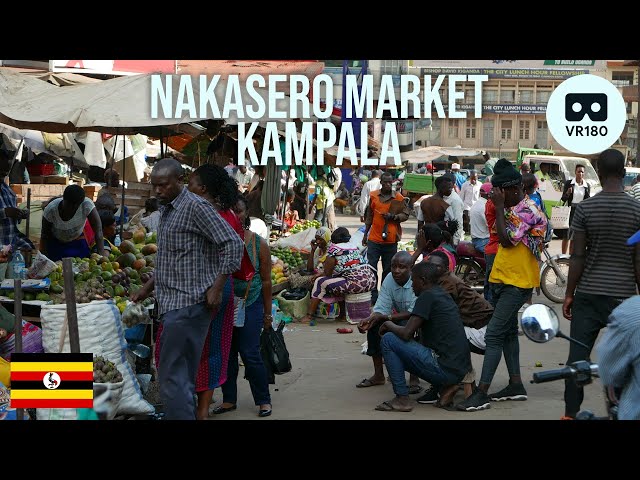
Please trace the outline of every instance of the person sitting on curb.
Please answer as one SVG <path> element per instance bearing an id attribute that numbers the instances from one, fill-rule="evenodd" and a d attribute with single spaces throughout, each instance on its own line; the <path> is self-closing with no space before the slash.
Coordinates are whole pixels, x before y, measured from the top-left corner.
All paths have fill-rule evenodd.
<path id="1" fill-rule="evenodd" d="M 493 306 L 480 294 L 474 290 L 461 279 L 447 270 L 448 258 L 442 251 L 434 251 L 429 256 L 426 261 L 437 266 L 440 273 L 438 283 L 452 298 L 458 307 L 471 352 L 481 355 L 485 354 L 486 344 L 484 338 L 488 324 L 493 314 Z M 473 368 L 462 382 L 465 389 L 465 398 L 471 395 L 475 386 L 475 371 Z M 436 403 L 438 396 L 437 391 L 430 389 L 422 397 L 417 399 L 418 403 Z"/>
<path id="2" fill-rule="evenodd" d="M 492 198 L 496 211 L 495 227 L 500 243 L 489 280 L 492 285 L 494 311 L 486 332 L 486 348 L 480 383 L 472 395 L 456 406 L 459 410 L 474 411 L 490 408 L 490 401 L 519 400 L 527 400 L 527 393 L 521 379 L 519 356 L 518 325 L 518 311 L 530 296 L 533 289 L 541 284 L 538 264 L 547 227 L 547 219 L 532 200 L 523 193 L 522 176 L 507 159 L 499 159 L 495 166 L 492 181 L 494 188 Z M 487 394 L 503 353 L 509 374 L 509 385 L 496 393 Z"/>
<path id="3" fill-rule="evenodd" d="M 451 297 L 437 284 L 439 277 L 439 270 L 433 263 L 421 262 L 412 268 L 412 286 L 417 298 L 414 308 L 405 326 L 396 325 L 393 321 L 385 321 L 380 327 L 381 342 L 383 358 L 396 397 L 377 406 L 375 410 L 408 412 L 413 409 L 404 372 L 408 371 L 427 381 L 440 392 L 440 399 L 436 406 L 446 407 L 450 406 L 462 380 L 472 368 L 469 347 L 458 309 Z M 421 344 L 412 338 L 419 329 L 421 330 Z"/>
<path id="4" fill-rule="evenodd" d="M 413 291 L 411 277 L 411 268 L 413 264 L 411 256 L 407 251 L 400 251 L 393 256 L 391 263 L 391 275 L 387 276 L 383 282 L 371 316 L 361 321 L 358 326 L 359 332 L 367 334 L 367 355 L 371 357 L 374 365 L 374 375 L 368 379 L 364 379 L 355 387 L 362 388 L 379 385 L 384 385 L 385 381 L 382 354 L 380 343 L 379 328 L 382 322 L 387 320 L 404 325 L 409 318 L 414 307 L 416 297 Z M 419 377 L 410 373 L 409 394 L 419 394 L 423 389 L 419 385 Z"/>

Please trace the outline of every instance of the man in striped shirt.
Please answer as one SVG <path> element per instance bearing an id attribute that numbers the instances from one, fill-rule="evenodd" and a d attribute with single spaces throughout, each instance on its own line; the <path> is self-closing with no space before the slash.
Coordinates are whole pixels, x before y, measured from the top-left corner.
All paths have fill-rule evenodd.
<path id="1" fill-rule="evenodd" d="M 158 247 L 155 275 L 144 287 L 130 297 L 134 301 L 141 300 L 150 294 L 155 284 L 163 329 L 160 340 L 161 348 L 158 371 L 161 397 L 167 419 L 196 420 L 194 397 L 196 376 L 202 352 L 212 317 L 221 304 L 223 287 L 229 275 L 240 269 L 244 248 L 244 242 L 208 201 L 188 191 L 184 186 L 182 167 L 175 159 L 162 159 L 154 166 L 151 176 L 151 182 L 156 197 L 163 206 L 158 232 Z"/>
<path id="2" fill-rule="evenodd" d="M 576 208 L 571 228 L 574 233 L 574 250 L 571 257 L 563 314 L 571 322 L 570 336 L 588 346 L 588 350 L 571 342 L 567 364 L 588 359 L 601 329 L 607 325 L 609 316 L 622 301 L 635 295 L 640 284 L 640 244 L 631 247 L 626 245 L 626 240 L 640 229 L 640 203 L 624 192 L 625 159 L 622 153 L 614 149 L 608 149 L 601 153 L 598 160 L 598 170 L 603 188 L 601 192 L 579 203 Z M 565 403 L 565 418 L 574 418 L 580 409 L 584 396 L 583 389 L 570 380 L 566 380 L 564 397 Z"/>

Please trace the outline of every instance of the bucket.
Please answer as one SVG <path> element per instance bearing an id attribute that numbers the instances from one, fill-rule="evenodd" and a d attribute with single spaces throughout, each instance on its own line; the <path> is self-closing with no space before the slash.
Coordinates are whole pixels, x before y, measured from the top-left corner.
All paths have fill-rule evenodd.
<path id="1" fill-rule="evenodd" d="M 345 295 L 346 318 L 349 323 L 356 324 L 362 320 L 368 318 L 371 314 L 371 292 L 364 292 L 366 293 L 354 294 L 349 294 Z"/>

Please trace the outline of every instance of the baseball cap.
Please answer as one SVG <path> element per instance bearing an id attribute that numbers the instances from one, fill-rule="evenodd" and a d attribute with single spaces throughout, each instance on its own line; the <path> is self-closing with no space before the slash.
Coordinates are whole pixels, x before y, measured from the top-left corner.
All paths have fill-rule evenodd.
<path id="1" fill-rule="evenodd" d="M 455 169 L 459 170 L 460 168 L 460 164 L 456 163 L 453 163 L 451 167 L 452 170 L 457 170 Z"/>
<path id="2" fill-rule="evenodd" d="M 640 230 L 634 234 L 628 239 L 626 243 L 628 246 L 633 245 L 639 242 L 640 242 Z"/>
<path id="3" fill-rule="evenodd" d="M 483 184 L 480 189 L 482 193 L 488 194 L 491 192 L 492 188 L 493 188 L 491 183 L 489 182 Z"/>

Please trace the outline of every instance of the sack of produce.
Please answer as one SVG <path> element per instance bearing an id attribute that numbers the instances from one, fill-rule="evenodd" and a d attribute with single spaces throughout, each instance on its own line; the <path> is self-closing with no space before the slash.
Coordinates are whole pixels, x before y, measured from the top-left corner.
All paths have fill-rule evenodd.
<path id="1" fill-rule="evenodd" d="M 128 414 L 135 415 L 153 414 L 155 409 L 144 398 L 135 375 L 126 357 L 127 344 L 124 337 L 124 331 L 119 310 L 113 302 L 104 300 L 76 305 L 81 352 L 89 352 L 96 356 L 101 356 L 114 363 L 123 379 L 123 390 L 116 414 L 121 415 Z M 46 305 L 42 307 L 41 312 L 43 346 L 46 353 L 70 352 L 68 330 L 65 319 L 66 315 L 66 305 Z M 37 409 L 38 419 L 45 418 L 59 418 L 66 419 L 75 418 L 76 409 Z M 47 410 L 58 410 L 51 413 Z"/>

